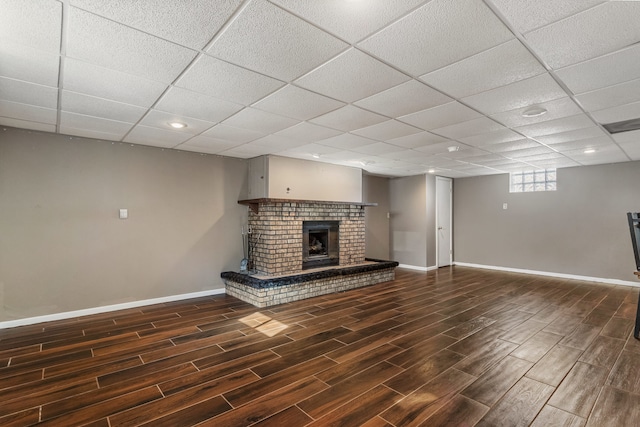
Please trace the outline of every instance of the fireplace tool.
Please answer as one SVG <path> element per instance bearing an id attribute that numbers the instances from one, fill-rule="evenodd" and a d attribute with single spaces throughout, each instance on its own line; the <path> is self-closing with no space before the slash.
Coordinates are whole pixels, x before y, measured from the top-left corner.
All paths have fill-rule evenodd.
<path id="1" fill-rule="evenodd" d="M 248 256 L 249 236 L 252 232 L 250 225 L 247 225 L 246 230 L 244 226 L 241 227 L 241 231 L 243 251 L 243 258 L 240 264 L 240 271 L 246 273 L 248 270 L 248 262 L 249 264 Z"/>

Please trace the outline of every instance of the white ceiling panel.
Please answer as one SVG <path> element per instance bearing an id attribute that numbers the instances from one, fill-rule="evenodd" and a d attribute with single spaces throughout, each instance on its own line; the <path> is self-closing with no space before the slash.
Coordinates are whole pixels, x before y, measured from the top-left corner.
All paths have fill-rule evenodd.
<path id="1" fill-rule="evenodd" d="M 612 163 L 629 161 L 630 159 L 616 144 L 609 144 L 611 145 L 597 147 L 595 153 L 586 153 L 581 149 L 572 151 L 568 151 L 563 154 L 583 165 L 589 165 L 607 163 Z M 606 159 L 603 162 L 602 159 Z"/>
<path id="2" fill-rule="evenodd" d="M 137 144 L 160 147 L 167 148 L 172 148 L 177 146 L 188 139 L 192 137 L 192 135 L 184 132 L 174 131 L 138 125 L 131 130 L 124 140 L 126 142 Z"/>
<path id="3" fill-rule="evenodd" d="M 373 113 L 351 105 L 349 105 L 311 120 L 310 122 L 346 132 L 379 123 L 388 120 L 386 117 Z"/>
<path id="4" fill-rule="evenodd" d="M 547 72 L 534 77 L 464 98 L 461 100 L 474 108 L 486 114 L 494 114 L 529 106 L 561 98 L 566 97 L 566 93 Z"/>
<path id="5" fill-rule="evenodd" d="M 551 145 L 584 139 L 602 137 L 607 135 L 602 129 L 596 126 L 586 128 L 543 136 L 536 137 L 536 140 L 544 144 Z"/>
<path id="6" fill-rule="evenodd" d="M 515 128 L 515 130 L 529 137 L 536 137 L 554 134 L 591 127 L 595 124 L 589 117 L 584 114 L 580 114 L 574 116 L 523 126 Z"/>
<path id="7" fill-rule="evenodd" d="M 57 109 L 57 100 L 58 90 L 52 87 L 34 84 L 12 79 L 0 77 L 0 99 L 13 102 L 38 106 L 40 107 Z"/>
<path id="8" fill-rule="evenodd" d="M 399 120 L 425 130 L 429 130 L 467 121 L 482 116 L 478 112 L 457 102 L 450 103 L 435 107 L 415 113 L 400 117 Z"/>
<path id="9" fill-rule="evenodd" d="M 623 150 L 630 159 L 636 161 L 640 160 L 640 144 L 636 142 L 634 143 L 630 143 L 620 144 L 621 149 Z"/>
<path id="10" fill-rule="evenodd" d="M 390 139 L 386 141 L 391 144 L 399 147 L 410 148 L 415 148 L 442 142 L 447 141 L 447 139 L 441 136 L 430 133 L 430 132 L 423 131 L 418 133 L 398 138 Z"/>
<path id="11" fill-rule="evenodd" d="M 559 158 L 540 160 L 530 162 L 535 166 L 536 169 L 545 169 L 562 168 L 579 166 L 579 163 L 571 159 L 564 157 L 557 157 Z"/>
<path id="12" fill-rule="evenodd" d="M 219 154 L 224 156 L 231 157 L 247 159 L 269 154 L 270 150 L 266 147 L 262 146 L 252 146 L 248 144 L 244 144 L 224 151 Z"/>
<path id="13" fill-rule="evenodd" d="M 507 130 L 503 126 L 492 120 L 486 117 L 480 117 L 469 121 L 455 124 L 440 128 L 433 129 L 432 132 L 439 135 L 452 139 L 457 139 L 490 132 L 502 130 Z"/>
<path id="14" fill-rule="evenodd" d="M 249 105 L 280 88 L 285 84 L 271 78 L 208 56 L 204 55 L 197 59 L 194 63 L 177 82 L 176 86 L 245 105 Z"/>
<path id="15" fill-rule="evenodd" d="M 597 122 L 604 124 L 627 120 L 640 118 L 640 102 L 633 103 L 596 111 L 591 114 Z"/>
<path id="16" fill-rule="evenodd" d="M 510 129 L 503 128 L 498 130 L 462 138 L 458 138 L 459 141 L 472 146 L 482 146 L 486 145 L 519 140 L 523 138 L 522 135 Z"/>
<path id="17" fill-rule="evenodd" d="M 225 120 L 223 123 L 230 126 L 257 131 L 267 134 L 276 132 L 294 125 L 298 123 L 296 120 L 282 116 L 251 108 L 245 108 L 245 109 Z"/>
<path id="18" fill-rule="evenodd" d="M 610 86 L 616 84 L 640 78 L 640 67 L 637 66 L 640 61 L 640 44 L 634 44 L 634 45 L 616 52 L 558 70 L 556 73 L 574 94 L 578 94 Z"/>
<path id="19" fill-rule="evenodd" d="M 349 45 L 264 0 L 253 0 L 242 12 L 222 33 L 208 50 L 211 55 L 285 81 L 291 81 L 346 49 Z M 295 51 L 295 55 L 288 54 Z"/>
<path id="20" fill-rule="evenodd" d="M 217 154 L 223 151 L 242 145 L 242 143 L 234 142 L 212 138 L 203 135 L 199 135 L 192 138 L 178 146 L 179 149 L 189 151 L 204 152 L 210 154 Z"/>
<path id="21" fill-rule="evenodd" d="M 384 141 L 414 134 L 421 132 L 422 130 L 395 120 L 390 120 L 353 131 L 352 133 L 362 136 L 380 141 Z"/>
<path id="22" fill-rule="evenodd" d="M 455 146 L 464 147 L 460 149 L 470 149 L 470 147 L 461 146 L 461 145 L 453 141 L 445 141 L 447 142 L 438 143 L 416 148 L 414 149 L 424 154 L 429 154 L 433 155 L 446 153 L 449 154 L 448 147 Z"/>
<path id="23" fill-rule="evenodd" d="M 352 43 L 356 42 L 406 13 L 420 4 L 425 0 L 369 0 L 365 2 L 337 0 L 309 1 L 291 0 L 271 0 L 271 1 L 336 35 Z"/>
<path id="24" fill-rule="evenodd" d="M 551 145 L 552 148 L 560 152 L 564 152 L 572 150 L 595 148 L 601 146 L 611 145 L 612 141 L 610 137 L 605 136 L 601 136 L 603 137 L 590 138 L 560 143 Z"/>
<path id="25" fill-rule="evenodd" d="M 617 143 L 622 144 L 636 144 L 640 145 L 640 129 L 635 131 L 631 131 L 619 133 L 612 135 L 612 137 Z"/>
<path id="26" fill-rule="evenodd" d="M 107 132 L 102 132 L 92 129 L 82 129 L 65 126 L 60 126 L 60 132 L 67 135 L 71 135 L 80 137 L 96 139 L 110 141 L 120 141 L 124 135 L 121 133 L 115 134 Z"/>
<path id="27" fill-rule="evenodd" d="M 37 122 L 33 122 L 16 119 L 5 117 L 0 117 L 0 125 L 39 131 L 52 132 L 56 132 L 56 126 L 52 124 L 41 123 Z"/>
<path id="28" fill-rule="evenodd" d="M 388 144 L 382 142 L 367 145 L 354 148 L 353 151 L 360 153 L 371 155 L 380 155 L 385 153 L 396 152 L 398 149 L 398 147 Z"/>
<path id="29" fill-rule="evenodd" d="M 288 85 L 254 104 L 252 107 L 273 113 L 301 120 L 307 120 L 321 115 L 344 106 L 344 103 L 292 85 Z"/>
<path id="30" fill-rule="evenodd" d="M 274 134 L 306 142 L 313 142 L 339 135 L 344 132 L 307 122 L 302 122 L 294 126 L 285 129 Z"/>
<path id="31" fill-rule="evenodd" d="M 69 112 L 97 117 L 129 123 L 136 123 L 145 113 L 147 109 L 141 107 L 109 100 L 69 91 L 63 89 L 61 99 L 61 110 Z"/>
<path id="32" fill-rule="evenodd" d="M 535 141 L 528 139 L 521 139 L 519 140 L 506 142 L 504 143 L 493 144 L 483 147 L 485 149 L 494 153 L 500 153 L 506 156 L 508 152 L 526 149 L 542 147 L 540 146 L 542 145 Z"/>
<path id="33" fill-rule="evenodd" d="M 64 67 L 64 89 L 93 96 L 139 106 L 149 107 L 156 101 L 166 88 L 166 84 L 146 79 L 141 77 L 67 58 Z"/>
<path id="34" fill-rule="evenodd" d="M 459 98 L 472 95 L 544 73 L 545 69 L 518 40 L 514 39 L 465 59 L 420 77 L 424 81 L 430 85 L 446 93 Z"/>
<path id="35" fill-rule="evenodd" d="M 284 153 L 293 154 L 297 154 L 296 158 L 305 158 L 313 160 L 321 160 L 323 155 L 326 154 L 342 151 L 341 149 L 322 145 L 313 143 L 291 148 L 282 152 L 284 156 Z"/>
<path id="36" fill-rule="evenodd" d="M 156 110 L 150 110 L 146 116 L 140 121 L 140 125 L 164 129 L 173 130 L 168 123 L 177 122 L 187 125 L 183 128 L 177 131 L 193 135 L 199 134 L 207 130 L 212 127 L 214 123 L 174 114 Z"/>
<path id="37" fill-rule="evenodd" d="M 630 81 L 589 92 L 584 93 L 576 96 L 577 99 L 587 111 L 596 111 L 617 106 L 640 101 L 640 79 Z"/>
<path id="38" fill-rule="evenodd" d="M 560 68 L 603 55 L 623 48 L 640 41 L 640 4 L 635 1 L 609 1 L 592 8 L 531 32 L 525 34 L 527 41 L 549 66 L 555 69 Z"/>
<path id="39" fill-rule="evenodd" d="M 407 82 L 381 92 L 357 102 L 354 104 L 363 108 L 395 118 L 412 113 L 447 103 L 452 102 L 451 98 L 415 80 L 411 80 Z"/>
<path id="40" fill-rule="evenodd" d="M 549 158 L 546 156 L 556 157 L 558 153 L 546 147 L 540 145 L 536 147 L 527 148 L 500 153 L 508 158 L 517 159 L 523 160 L 527 158 L 533 158 L 534 156 L 539 159 L 543 157 L 538 156 L 544 156 L 544 158 Z M 491 147 L 488 148 L 491 150 Z"/>
<path id="41" fill-rule="evenodd" d="M 566 97 L 550 101 L 544 102 L 529 106 L 491 115 L 491 118 L 509 127 L 514 127 L 523 126 L 575 115 L 582 113 L 580 108 L 570 97 Z M 527 117 L 523 116 L 523 112 L 532 107 L 537 107 L 546 109 L 548 113 L 535 117 Z"/>
<path id="42" fill-rule="evenodd" d="M 459 0 L 455 2 L 448 0 L 433 0 L 385 29 L 360 43 L 360 47 L 416 76 L 430 72 L 502 43 L 513 38 L 512 34 L 481 0 Z"/>
<path id="43" fill-rule="evenodd" d="M 268 135 L 264 137 L 256 140 L 249 143 L 249 145 L 254 146 L 261 146 L 265 147 L 269 149 L 273 152 L 278 152 L 289 149 L 305 145 L 305 142 L 298 140 L 285 137 L 277 135 Z"/>
<path id="44" fill-rule="evenodd" d="M 214 138 L 233 142 L 246 143 L 267 135 L 264 133 L 247 129 L 239 128 L 223 124 L 219 124 L 206 131 L 203 135 Z"/>
<path id="45" fill-rule="evenodd" d="M 62 3 L 54 0 L 2 0 L 2 13 L 0 13 L 0 40 L 4 42 L 8 40 L 43 51 L 51 53 L 59 53 L 61 35 Z"/>
<path id="46" fill-rule="evenodd" d="M 166 83 L 174 81 L 186 66 L 195 58 L 196 52 L 178 45 L 72 7 L 69 14 L 68 33 L 66 51 L 68 56 L 98 65 L 122 71 Z"/>
<path id="47" fill-rule="evenodd" d="M 242 105 L 216 98 L 177 87 L 171 87 L 158 103 L 155 106 L 156 109 L 181 116 L 185 116 L 207 121 L 212 122 L 219 122 L 229 117 L 242 109 Z"/>
<path id="48" fill-rule="evenodd" d="M 129 123 L 88 116 L 62 111 L 60 115 L 60 126 L 79 129 L 83 129 L 116 135 L 120 135 L 121 138 L 131 129 L 133 125 Z"/>
<path id="49" fill-rule="evenodd" d="M 17 79 L 33 83 L 51 86 L 57 86 L 60 57 L 58 54 L 41 51 L 24 45 L 17 44 L 5 39 L 0 44 L 0 76 Z"/>
<path id="50" fill-rule="evenodd" d="M 344 150 L 351 150 L 355 148 L 376 143 L 377 141 L 356 135 L 345 133 L 340 135 L 322 140 L 317 142 L 320 146 L 321 145 L 337 148 Z"/>
<path id="51" fill-rule="evenodd" d="M 31 105 L 0 100 L 0 116 L 2 117 L 32 122 L 36 122 L 55 125 L 57 118 L 57 110 L 55 109 L 44 108 Z"/>
<path id="52" fill-rule="evenodd" d="M 216 1 L 215 7 L 211 7 L 211 2 L 207 0 L 191 0 L 187 2 L 175 2 L 163 0 L 142 0 L 118 2 L 115 8 L 113 3 L 100 0 L 73 0 L 73 5 L 79 8 L 127 25 L 148 33 L 194 49 L 203 49 L 242 2 L 242 0 L 230 0 Z M 194 31 L 195 27 L 199 31 Z"/>
<path id="53" fill-rule="evenodd" d="M 297 80 L 296 84 L 300 86 L 345 102 L 354 102 L 409 80 L 410 78 L 385 64 L 358 50 L 352 48 Z"/>

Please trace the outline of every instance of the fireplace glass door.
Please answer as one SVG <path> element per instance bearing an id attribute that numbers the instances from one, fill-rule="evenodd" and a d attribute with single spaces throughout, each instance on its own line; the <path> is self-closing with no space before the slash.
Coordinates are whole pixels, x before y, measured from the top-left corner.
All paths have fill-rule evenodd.
<path id="1" fill-rule="evenodd" d="M 302 268 L 305 269 L 335 265 L 339 265 L 339 221 L 303 221 L 303 247 Z"/>

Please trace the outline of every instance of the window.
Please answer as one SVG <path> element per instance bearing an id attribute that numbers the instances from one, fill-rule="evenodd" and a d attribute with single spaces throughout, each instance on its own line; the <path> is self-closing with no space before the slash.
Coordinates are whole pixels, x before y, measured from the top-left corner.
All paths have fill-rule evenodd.
<path id="1" fill-rule="evenodd" d="M 547 169 L 545 170 L 528 171 L 511 173 L 510 176 L 510 192 L 523 192 L 546 191 L 555 191 L 557 187 L 556 178 L 556 169 Z"/>

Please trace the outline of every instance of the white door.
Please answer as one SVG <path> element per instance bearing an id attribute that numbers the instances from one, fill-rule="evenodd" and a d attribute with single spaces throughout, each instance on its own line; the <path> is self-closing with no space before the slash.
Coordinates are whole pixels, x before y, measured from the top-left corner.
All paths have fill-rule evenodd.
<path id="1" fill-rule="evenodd" d="M 452 181 L 450 178 L 436 177 L 436 223 L 437 267 L 450 266 L 452 262 L 452 229 L 451 225 L 452 221 Z"/>

